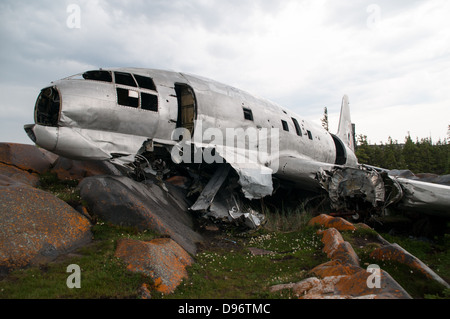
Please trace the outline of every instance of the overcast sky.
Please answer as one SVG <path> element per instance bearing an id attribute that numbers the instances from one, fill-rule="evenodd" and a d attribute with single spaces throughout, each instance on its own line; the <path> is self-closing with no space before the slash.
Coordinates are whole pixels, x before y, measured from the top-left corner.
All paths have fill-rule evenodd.
<path id="1" fill-rule="evenodd" d="M 432 137 L 434 142 L 445 139 L 450 119 L 450 0 L 368 0 L 341 1 L 327 0 L 242 0 L 222 1 L 194 0 L 105 1 L 101 0 L 37 1 L 0 0 L 0 7 L 0 110 L 0 142 L 32 143 L 23 131 L 23 124 L 33 123 L 33 111 L 36 98 L 42 88 L 52 81 L 90 69 L 127 66 L 165 69 L 196 74 L 229 84 L 287 107 L 299 115 L 320 123 L 325 105 L 329 111 L 330 130 L 334 133 L 337 128 L 342 95 L 349 95 L 352 120 L 356 125 L 356 133 L 367 135 L 371 143 L 387 142 L 389 136 L 402 143 L 409 131 L 412 138 Z"/>

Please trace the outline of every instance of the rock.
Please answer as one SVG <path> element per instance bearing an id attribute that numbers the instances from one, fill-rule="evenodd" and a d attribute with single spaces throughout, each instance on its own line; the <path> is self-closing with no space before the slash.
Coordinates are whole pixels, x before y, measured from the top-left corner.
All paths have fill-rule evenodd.
<path id="1" fill-rule="evenodd" d="M 333 260 L 337 260 L 344 264 L 356 266 L 359 266 L 359 258 L 350 243 L 346 241 L 342 242 L 344 243 L 339 244 L 338 248 L 332 253 L 331 258 Z"/>
<path id="2" fill-rule="evenodd" d="M 192 255 L 196 253 L 196 243 L 203 241 L 200 234 L 193 230 L 193 220 L 188 211 L 189 206 L 184 197 L 174 186 L 167 184 L 169 192 L 164 191 L 157 185 L 153 183 L 144 184 L 123 176 L 96 176 L 83 179 L 79 185 L 81 198 L 86 201 L 91 212 L 104 220 L 114 224 L 134 227 L 140 230 L 150 229 L 164 235 L 168 235 Z"/>
<path id="3" fill-rule="evenodd" d="M 0 163 L 0 185 L 6 186 L 18 183 L 27 185 L 32 186 L 37 186 L 39 182 L 39 178 L 37 174 L 28 172 L 15 167 Z"/>
<path id="4" fill-rule="evenodd" d="M 311 277 L 296 283 L 285 284 L 273 286 L 269 290 L 273 292 L 285 289 L 290 289 L 301 299 L 411 299 L 408 293 L 387 273 L 381 270 L 380 275 L 380 288 L 370 288 L 367 283 L 370 273 L 358 267 L 353 266 L 351 272 L 345 275 L 328 275 L 324 277 Z"/>
<path id="5" fill-rule="evenodd" d="M 41 174 L 49 170 L 51 166 L 58 156 L 43 149 L 38 148 L 33 145 L 10 143 L 0 143 L 0 162 L 29 172 Z"/>
<path id="6" fill-rule="evenodd" d="M 8 186 L 0 186 L 0 271 L 5 272 L 11 269 L 24 267 L 28 265 L 51 261 L 60 255 L 71 251 L 91 241 L 92 237 L 89 221 L 70 206 L 49 193 L 16 182 Z"/>
<path id="7" fill-rule="evenodd" d="M 331 258 L 332 254 L 337 250 L 340 244 L 344 242 L 343 238 L 339 231 L 334 228 L 330 228 L 326 230 L 319 233 L 323 234 L 322 235 L 322 243 L 324 243 L 324 247 L 323 250 L 327 255 L 327 257 Z"/>
<path id="8" fill-rule="evenodd" d="M 388 273 L 383 270 L 380 270 L 380 288 L 375 287 L 371 288 L 367 283 L 368 277 L 373 274 L 362 269 L 351 276 L 343 276 L 334 284 L 334 293 L 338 295 L 349 295 L 354 297 L 368 295 L 375 295 L 374 299 L 411 299 L 411 297 Z"/>
<path id="9" fill-rule="evenodd" d="M 148 284 L 145 283 L 144 282 L 138 290 L 138 295 L 140 299 L 151 299 L 151 293 Z"/>
<path id="10" fill-rule="evenodd" d="M 321 286 L 321 280 L 315 277 L 311 277 L 297 283 L 293 283 L 274 285 L 269 288 L 270 292 L 275 292 L 286 289 L 291 289 L 298 296 L 305 294 L 305 292 L 317 287 Z"/>
<path id="11" fill-rule="evenodd" d="M 319 224 L 329 228 L 325 230 L 319 230 L 317 233 L 322 235 L 322 242 L 325 244 L 323 250 L 331 260 L 313 268 L 310 272 L 314 276 L 299 282 L 273 286 L 270 290 L 275 291 L 283 289 L 292 289 L 297 296 L 302 299 L 380 299 L 384 298 L 391 299 L 411 299 L 409 295 L 388 273 L 380 269 L 378 273 L 374 274 L 363 269 L 359 265 L 359 259 L 350 243 L 345 241 L 339 231 L 330 225 L 341 225 L 341 221 L 331 220 L 335 218 L 325 215 L 319 215 L 310 224 Z M 375 277 L 373 276 L 378 276 L 376 285 L 369 284 Z M 345 230 L 353 228 L 345 226 Z"/>
<path id="12" fill-rule="evenodd" d="M 362 269 L 358 266 L 347 264 L 342 263 L 338 260 L 331 260 L 317 266 L 309 272 L 319 277 L 324 278 L 331 276 L 344 276 L 353 275 Z"/>
<path id="13" fill-rule="evenodd" d="M 325 214 L 321 214 L 311 219 L 308 224 L 311 225 L 319 225 L 324 227 L 325 228 L 334 228 L 340 231 L 344 231 L 349 230 L 353 231 L 357 228 L 351 223 L 340 217 L 333 217 Z"/>
<path id="14" fill-rule="evenodd" d="M 50 171 L 56 173 L 59 179 L 73 179 L 80 180 L 86 177 L 98 175 L 122 175 L 122 172 L 112 164 L 106 161 L 85 161 L 73 160 L 59 156 L 33 145 L 9 143 L 0 143 L 0 164 L 15 168 L 25 173 L 41 174 Z M 12 174 L 18 176 L 18 173 L 10 170 L 6 172 L 8 176 Z M 1 168 L 0 174 L 5 172 L 5 168 Z"/>
<path id="15" fill-rule="evenodd" d="M 339 231 L 334 228 L 330 228 L 320 232 L 322 235 L 322 241 L 324 245 L 323 251 L 328 255 L 326 256 L 334 260 L 340 260 L 344 264 L 349 264 L 359 266 L 359 259 L 351 244 L 343 240 L 343 238 Z"/>
<path id="16" fill-rule="evenodd" d="M 376 299 L 376 295 L 366 295 L 354 297 L 355 296 L 345 295 L 332 295 L 314 294 L 308 294 L 304 296 L 301 299 L 347 299 Z"/>
<path id="17" fill-rule="evenodd" d="M 176 242 L 169 238 L 158 238 L 147 242 L 129 239 L 123 239 L 118 241 L 115 256 L 122 259 L 127 265 L 128 270 L 141 273 L 152 278 L 154 282 L 156 290 L 165 294 L 169 294 L 173 292 L 183 279 L 189 277 L 185 268 L 193 263 L 192 257 L 180 246 Z"/>
<path id="18" fill-rule="evenodd" d="M 447 288 L 450 288 L 450 285 L 432 270 L 420 260 L 416 257 L 412 255 L 396 243 L 388 245 L 375 249 L 370 255 L 370 257 L 377 260 L 389 260 L 398 262 L 407 266 L 420 272 L 427 277 L 431 279 L 436 281 Z"/>
<path id="19" fill-rule="evenodd" d="M 59 179 L 68 179 L 81 180 L 86 177 L 94 176 L 99 175 L 122 175 L 122 173 L 112 164 L 106 161 L 87 161 L 73 160 L 63 157 L 59 157 L 54 163 L 51 169 L 52 172 L 56 173 Z"/>

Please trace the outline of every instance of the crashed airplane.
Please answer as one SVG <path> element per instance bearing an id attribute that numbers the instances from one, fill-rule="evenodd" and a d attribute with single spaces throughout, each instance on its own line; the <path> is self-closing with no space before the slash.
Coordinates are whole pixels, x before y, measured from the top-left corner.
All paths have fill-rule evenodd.
<path id="1" fill-rule="evenodd" d="M 274 103 L 212 80 L 183 73 L 151 69 L 129 68 L 92 70 L 56 81 L 41 90 L 35 105 L 35 124 L 27 124 L 24 128 L 31 140 L 41 147 L 64 157 L 82 160 L 106 160 L 129 169 L 135 178 L 153 175 L 162 181 L 178 169 L 195 180 L 189 192 L 199 195 L 190 209 L 204 216 L 226 221 L 240 220 L 250 227 L 258 227 L 265 217 L 251 209 L 244 209 L 236 196 L 236 189 L 249 200 L 264 198 L 285 187 L 290 187 L 328 194 L 332 209 L 336 211 L 350 211 L 366 210 L 380 212 L 390 205 L 402 205 L 410 209 L 421 209 L 429 213 L 445 215 L 450 211 L 450 187 L 392 177 L 384 170 L 358 164 L 354 151 L 354 129 L 351 122 L 348 97 L 343 97 L 337 134 L 332 134 L 321 127 Z M 199 176 L 207 176 L 206 182 L 195 190 Z"/>

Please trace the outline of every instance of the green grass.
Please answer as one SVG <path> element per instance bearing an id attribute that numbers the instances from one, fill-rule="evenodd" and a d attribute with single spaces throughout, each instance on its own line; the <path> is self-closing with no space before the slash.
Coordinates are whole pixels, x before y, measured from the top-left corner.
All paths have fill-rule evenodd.
<path id="1" fill-rule="evenodd" d="M 322 244 L 313 227 L 306 227 L 302 231 L 292 232 L 270 232 L 262 230 L 255 233 L 242 235 L 220 234 L 216 241 L 225 243 L 224 247 L 213 247 L 200 252 L 195 257 L 195 263 L 188 268 L 189 278 L 180 285 L 174 294 L 165 296 L 159 293 L 153 292 L 153 298 L 185 298 L 189 299 L 202 298 L 216 299 L 225 298 L 291 298 L 288 292 L 271 294 L 267 289 L 272 285 L 289 282 L 296 282 L 308 277 L 308 271 L 315 266 L 328 260 L 322 251 Z M 87 299 L 108 298 L 139 298 L 137 291 L 144 282 L 152 287 L 152 279 L 128 271 L 120 259 L 114 257 L 117 239 L 130 238 L 142 240 L 151 240 L 159 235 L 149 232 L 139 232 L 131 228 L 124 228 L 100 222 L 93 227 L 95 241 L 72 254 L 53 263 L 13 271 L 0 282 L 0 298 L 32 299 L 81 298 Z M 68 289 L 66 281 L 70 273 L 66 272 L 67 266 L 74 263 L 81 267 L 81 288 Z M 249 247 L 271 250 L 272 254 L 256 256 L 250 253 Z"/>
<path id="2" fill-rule="evenodd" d="M 56 173 L 52 172 L 47 172 L 39 175 L 39 181 L 38 188 L 53 194 L 53 195 L 62 200 L 75 207 L 76 206 L 82 204 L 82 202 L 79 191 L 77 188 L 79 181 L 77 180 L 69 180 L 71 179 L 63 180 L 59 179 Z"/>
<path id="3" fill-rule="evenodd" d="M 207 250 L 197 254 L 195 264 L 188 268 L 189 278 L 183 281 L 174 294 L 165 297 L 168 298 L 208 298 L 212 299 L 235 298 L 241 299 L 268 298 L 288 298 L 292 297 L 289 292 L 273 293 L 268 292 L 270 286 L 282 283 L 297 282 L 310 276 L 307 272 L 315 266 L 327 261 L 327 257 L 321 250 L 323 246 L 313 227 L 308 227 L 300 231 L 286 233 L 282 232 L 271 232 L 263 231 L 250 235 L 233 238 L 236 242 L 236 247 L 228 249 L 223 248 Z M 259 248 L 272 252 L 265 255 L 254 255 L 250 252 L 249 247 Z"/>
<path id="4" fill-rule="evenodd" d="M 448 282 L 450 281 L 450 234 L 445 234 L 439 237 L 435 237 L 433 241 L 426 241 L 415 238 L 402 236 L 392 236 L 388 234 L 382 234 L 383 237 L 390 242 L 398 244 L 410 253 L 418 258 L 423 262 L 442 278 Z M 385 262 L 381 267 L 387 271 L 415 298 L 444 298 L 449 299 L 450 295 L 450 291 L 439 284 L 427 278 L 423 275 L 415 270 L 403 265 L 393 262 Z"/>
<path id="5" fill-rule="evenodd" d="M 92 228 L 95 240 L 90 244 L 81 248 L 74 253 L 48 264 L 30 267 L 13 271 L 0 282 L 0 299 L 10 298 L 19 299 L 48 299 L 67 298 L 71 299 L 80 298 L 87 299 L 110 298 L 138 298 L 137 292 L 142 283 L 147 283 L 151 285 L 151 280 L 138 274 L 127 271 L 122 261 L 114 256 L 115 249 L 117 240 L 121 238 L 130 238 L 144 240 L 150 240 L 158 236 L 150 232 L 139 232 L 131 228 L 125 228 L 99 222 Z M 69 264 L 78 264 L 81 269 L 81 288 L 68 288 L 66 282 L 71 273 L 66 271 Z"/>
<path id="6" fill-rule="evenodd" d="M 351 232 L 341 232 L 345 241 L 349 241 L 360 259 L 360 263 L 362 267 L 375 263 L 379 265 L 381 269 L 387 271 L 414 299 L 435 298 L 433 299 L 450 297 L 448 289 L 428 278 L 420 272 L 405 265 L 394 261 L 387 261 L 374 260 L 370 257 L 370 253 L 375 249 L 382 246 L 377 241 L 377 232 L 370 229 L 359 228 L 355 231 Z M 403 236 L 394 236 L 384 233 L 379 234 L 389 242 L 398 244 L 410 253 L 418 258 L 427 265 L 447 282 L 450 280 L 450 248 L 449 233 L 439 237 L 435 237 L 433 241 L 421 240 L 413 237 Z"/>
<path id="7" fill-rule="evenodd" d="M 171 295 L 164 295 L 151 291 L 153 299 L 175 298 L 192 299 L 198 298 L 215 299 L 230 298 L 234 299 L 295 298 L 289 290 L 272 293 L 268 288 L 277 284 L 296 282 L 311 276 L 309 271 L 316 266 L 329 260 L 322 251 L 321 236 L 316 234 L 317 227 L 306 226 L 312 214 L 301 205 L 296 209 L 282 207 L 270 210 L 264 207 L 267 220 L 263 228 L 255 232 L 240 233 L 232 229 L 227 232 L 219 231 L 205 240 L 205 244 L 200 248 L 193 265 L 187 268 L 188 276 Z M 144 283 L 151 287 L 153 282 L 150 278 L 128 271 L 122 261 L 114 256 L 117 240 L 124 238 L 143 240 L 150 240 L 160 235 L 149 231 L 141 231 L 128 227 L 119 227 L 95 219 L 95 224 L 92 229 L 94 239 L 92 243 L 51 263 L 13 271 L 7 276 L 0 278 L 0 298 L 31 299 L 82 298 L 87 299 L 110 298 L 139 298 L 138 290 Z M 380 234 L 391 243 L 396 242 L 421 260 L 448 282 L 450 278 L 450 235 L 446 234 L 430 243 L 406 237 L 394 237 L 387 234 Z M 438 286 L 405 266 L 390 262 L 379 262 L 380 267 L 385 270 L 395 279 L 415 298 L 450 298 L 450 291 Z M 350 242 L 360 258 L 362 268 L 374 262 L 368 257 L 371 251 L 380 246 L 375 240 L 377 233 L 369 229 L 359 228 L 355 231 L 341 232 L 345 240 Z M 40 187 L 72 205 L 82 203 L 77 192 L 77 181 L 60 181 L 55 174 L 48 173 L 41 176 Z M 81 288 L 69 289 L 65 283 L 70 274 L 66 267 L 71 264 L 78 264 L 81 268 Z M 255 255 L 251 253 L 251 248 L 263 249 L 268 253 L 263 255 Z"/>

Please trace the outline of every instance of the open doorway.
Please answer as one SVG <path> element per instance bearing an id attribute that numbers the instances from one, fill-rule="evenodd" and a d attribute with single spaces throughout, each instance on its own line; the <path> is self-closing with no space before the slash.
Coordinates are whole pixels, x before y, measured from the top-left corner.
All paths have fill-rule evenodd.
<path id="1" fill-rule="evenodd" d="M 345 147 L 343 143 L 336 135 L 332 134 L 331 135 L 335 144 L 336 150 L 336 157 L 335 164 L 340 165 L 345 165 L 347 161 L 347 155 Z"/>
<path id="2" fill-rule="evenodd" d="M 178 104 L 178 108 L 177 127 L 181 127 L 185 128 L 189 131 L 192 137 L 194 129 L 194 121 L 196 117 L 196 102 L 194 92 L 192 88 L 188 85 L 184 84 L 175 84 L 175 89 L 177 96 Z"/>

